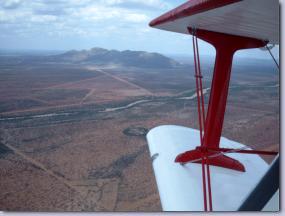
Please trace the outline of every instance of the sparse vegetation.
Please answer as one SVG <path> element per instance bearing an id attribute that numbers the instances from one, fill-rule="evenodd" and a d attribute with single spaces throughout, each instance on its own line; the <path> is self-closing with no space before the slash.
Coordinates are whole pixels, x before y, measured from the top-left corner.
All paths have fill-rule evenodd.
<path id="1" fill-rule="evenodd" d="M 27 211 L 160 211 L 161 207 L 145 137 L 147 130 L 162 124 L 175 124 L 198 128 L 196 99 L 181 99 L 181 97 L 191 97 L 195 92 L 195 84 L 191 65 L 177 68 L 140 68 L 130 67 L 110 68 L 97 70 L 90 62 L 77 65 L 73 63 L 54 62 L 51 64 L 43 63 L 42 58 L 22 57 L 12 59 L 0 57 L 0 164 L 0 210 Z M 235 64 L 231 84 L 223 132 L 223 136 L 248 145 L 257 149 L 279 150 L 279 74 L 265 61 L 255 65 L 249 63 Z M 204 88 L 210 87 L 211 70 L 204 70 Z M 273 158 L 265 158 L 268 162 Z M 78 55 L 73 52 L 68 55 Z M 212 68 L 207 64 L 205 68 Z M 206 102 L 209 96 L 207 92 Z M 134 103 L 142 100 L 142 103 Z"/>

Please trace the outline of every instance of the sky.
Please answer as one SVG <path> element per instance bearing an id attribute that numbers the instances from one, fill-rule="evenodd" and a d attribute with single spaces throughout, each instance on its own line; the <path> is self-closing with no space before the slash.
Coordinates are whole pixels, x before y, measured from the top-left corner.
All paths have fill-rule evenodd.
<path id="1" fill-rule="evenodd" d="M 41 50 L 66 50 L 77 49 L 75 50 L 89 49 L 93 47 L 100 47 L 108 49 L 127 50 L 140 50 L 152 52 L 157 52 L 165 54 L 175 54 L 184 55 L 193 53 L 191 38 L 187 35 L 158 30 L 149 27 L 148 23 L 153 19 L 165 12 L 185 2 L 185 0 L 0 0 L 0 49 Z M 238 54 L 247 57 L 270 58 L 269 53 L 257 49 L 250 51 L 243 51 Z M 212 55 L 215 53 L 213 47 L 203 42 L 200 42 L 200 51 L 202 55 Z M 278 56 L 278 47 L 273 50 L 274 54 Z"/>

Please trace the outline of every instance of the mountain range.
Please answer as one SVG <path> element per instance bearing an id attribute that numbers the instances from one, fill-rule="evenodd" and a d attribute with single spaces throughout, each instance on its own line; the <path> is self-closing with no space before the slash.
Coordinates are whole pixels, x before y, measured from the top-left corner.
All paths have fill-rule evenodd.
<path id="1" fill-rule="evenodd" d="M 133 51 L 127 50 L 123 51 L 113 50 L 109 50 L 101 48 L 93 48 L 89 50 L 84 50 L 78 51 L 74 50 L 70 51 L 57 55 L 48 56 L 49 60 L 58 62 L 59 61 L 63 62 L 76 63 L 87 63 L 99 65 L 109 65 L 128 66 L 148 68 L 169 68 L 178 67 L 182 65 L 174 60 L 158 53 L 153 53 L 141 51 Z"/>

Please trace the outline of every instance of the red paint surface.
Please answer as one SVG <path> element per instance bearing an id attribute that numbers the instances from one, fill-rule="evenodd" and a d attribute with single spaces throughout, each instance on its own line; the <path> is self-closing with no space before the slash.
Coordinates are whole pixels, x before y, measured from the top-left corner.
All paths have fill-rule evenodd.
<path id="1" fill-rule="evenodd" d="M 234 53 L 238 50 L 243 49 L 256 48 L 265 46 L 267 42 L 252 38 L 237 36 L 221 33 L 198 29 L 194 31 L 197 37 L 213 45 L 216 50 L 216 60 L 214 70 L 210 96 L 209 101 L 207 114 L 204 131 L 203 142 L 201 142 L 201 147 L 191 151 L 188 151 L 177 156 L 175 162 L 184 163 L 199 159 L 203 156 L 202 151 L 208 148 L 212 148 L 219 149 L 220 138 L 221 136 L 227 99 L 229 85 L 231 74 L 232 62 Z M 245 171 L 244 166 L 236 160 L 224 155 L 220 155 L 209 159 L 209 164 L 240 171 Z M 208 155 L 217 154 L 209 151 Z M 188 28 L 190 34 L 192 34 L 193 30 Z M 197 163 L 201 163 L 201 161 L 197 161 Z"/>
<path id="2" fill-rule="evenodd" d="M 178 7 L 160 16 L 152 21 L 151 21 L 149 25 L 153 27 L 154 26 L 162 24 L 173 21 L 177 19 L 183 18 L 189 16 L 200 13 L 217 8 L 241 1 L 242 0 L 190 0 Z"/>
<path id="3" fill-rule="evenodd" d="M 217 152 L 206 152 L 201 148 L 197 147 L 199 148 L 193 149 L 195 150 L 188 151 L 178 155 L 175 160 L 175 162 L 184 163 L 192 162 L 195 163 L 202 163 L 201 159 L 206 153 L 208 157 L 208 161 L 207 161 L 209 165 L 217 166 L 221 167 L 235 170 L 243 172 L 245 172 L 245 167 L 238 161 L 227 156 L 223 155 L 217 155 Z"/>
<path id="4" fill-rule="evenodd" d="M 204 135 L 203 146 L 214 147 L 218 148 L 222 131 L 227 99 L 232 65 L 233 56 L 236 51 L 242 49 L 256 48 L 265 46 L 266 42 L 256 39 L 245 37 L 231 35 L 227 34 L 208 31 L 198 29 L 200 30 L 196 30 L 196 36 L 201 39 L 211 44 L 215 47 L 216 51 L 216 58 L 210 95 L 205 127 Z M 192 34 L 192 30 L 193 29 L 189 28 L 189 33 Z"/>

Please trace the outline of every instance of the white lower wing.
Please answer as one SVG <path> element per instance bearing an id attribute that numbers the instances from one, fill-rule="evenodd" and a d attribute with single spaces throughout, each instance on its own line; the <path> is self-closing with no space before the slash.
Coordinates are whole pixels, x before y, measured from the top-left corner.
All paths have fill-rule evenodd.
<path id="1" fill-rule="evenodd" d="M 153 128 L 147 135 L 147 139 L 151 156 L 153 160 L 153 167 L 157 183 L 162 205 L 164 211 L 204 211 L 201 164 L 190 163 L 183 165 L 173 162 L 178 154 L 194 149 L 200 144 L 199 131 L 189 128 L 178 126 L 166 125 Z M 229 156 L 241 162 L 246 167 L 246 172 L 240 172 L 210 165 L 213 211 L 233 211 L 237 210 L 243 201 L 248 195 L 266 172 L 269 166 L 259 155 L 232 153 L 228 153 Z M 220 147 L 229 148 L 243 148 L 245 145 L 221 137 Z"/>

